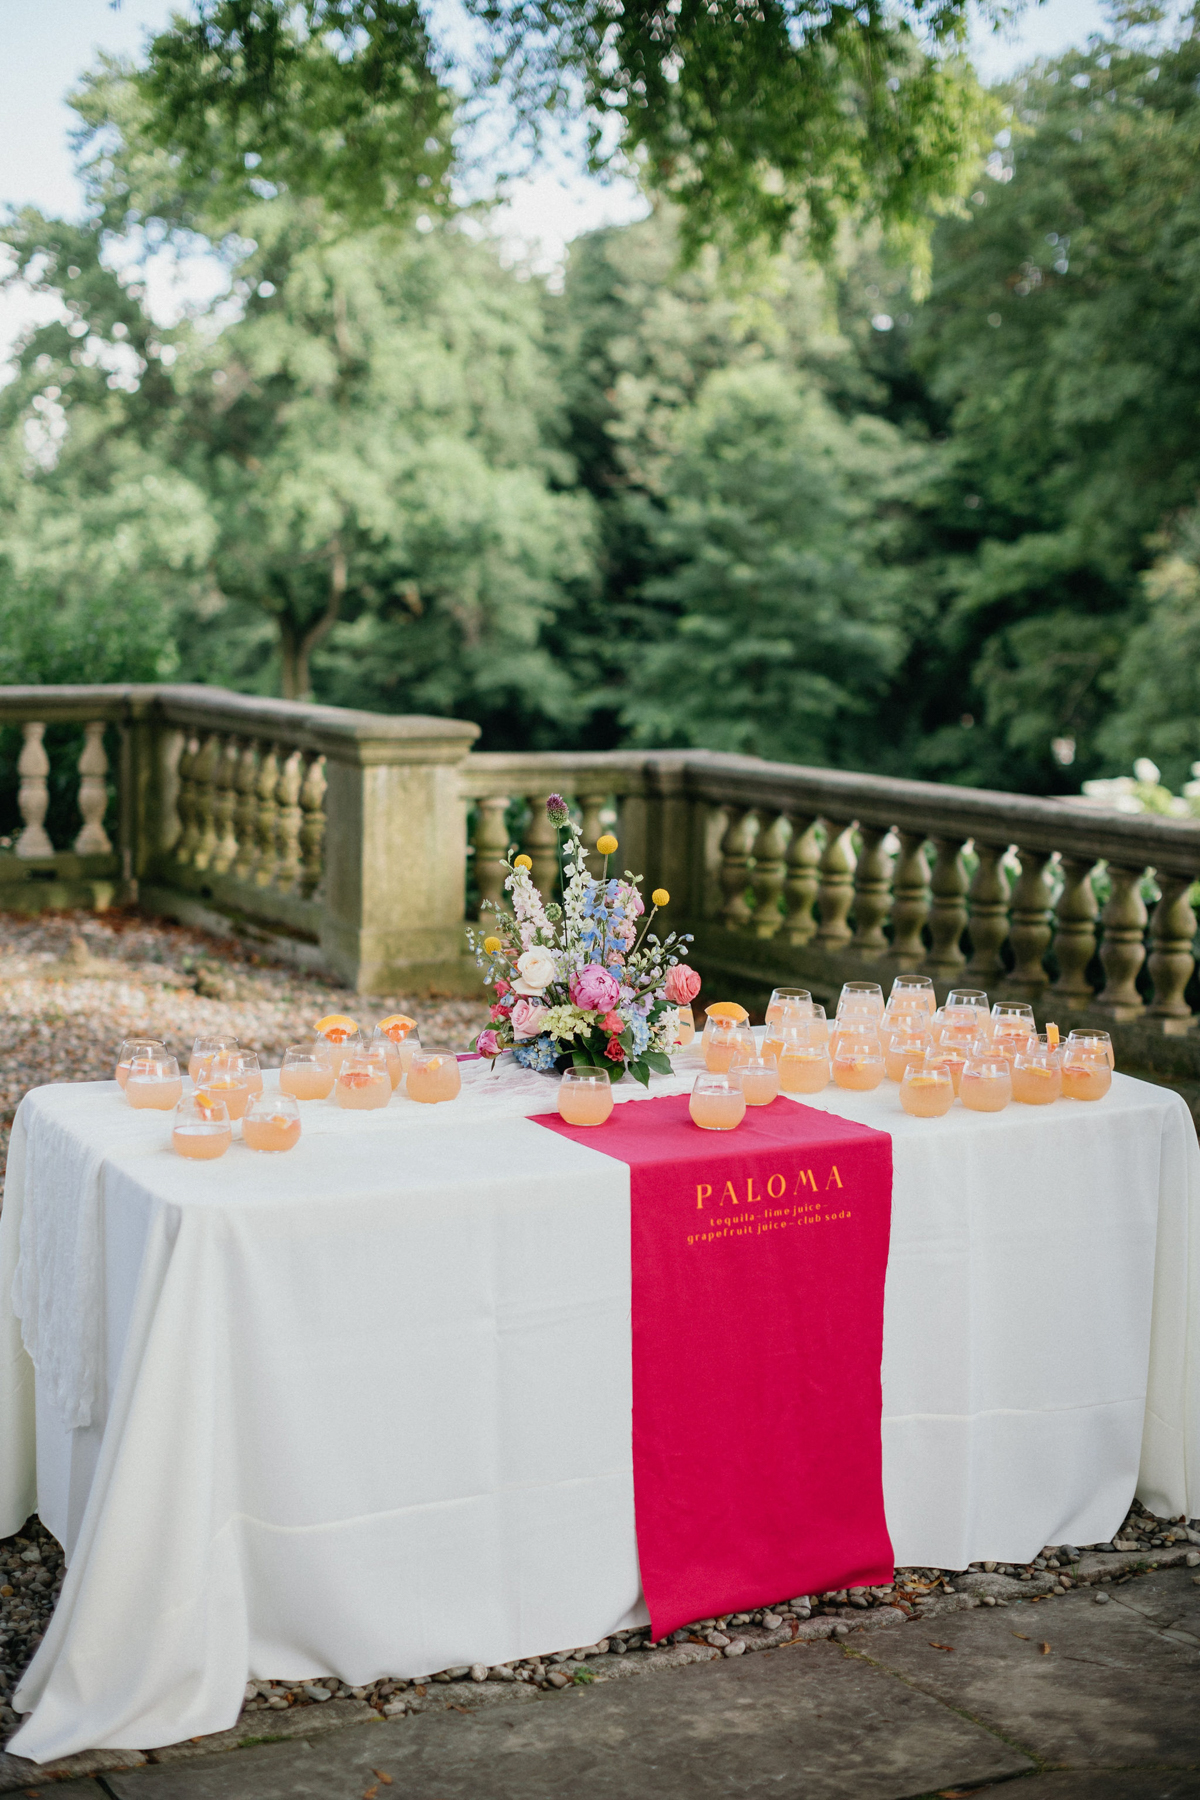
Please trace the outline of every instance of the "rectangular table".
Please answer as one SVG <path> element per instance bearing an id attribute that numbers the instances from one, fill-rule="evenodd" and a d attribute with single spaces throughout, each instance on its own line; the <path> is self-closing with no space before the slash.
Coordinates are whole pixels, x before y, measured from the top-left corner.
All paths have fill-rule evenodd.
<path id="1" fill-rule="evenodd" d="M 169 1152 L 165 1117 L 131 1112 L 112 1083 L 37 1089 L 18 1111 L 0 1231 L 0 1534 L 15 1531 L 35 1508 L 66 1549 L 70 1564 L 59 1607 L 18 1697 L 36 1710 L 11 1747 L 40 1761 L 86 1747 L 150 1747 L 232 1725 L 246 1678 L 338 1676 L 351 1683 L 572 1648 L 646 1617 L 640 1601 L 630 1451 L 629 1169 L 528 1122 L 554 1103 L 547 1077 L 465 1064 L 464 1098 L 450 1107 L 422 1108 L 401 1095 L 375 1115 L 308 1105 L 300 1147 L 277 1160 L 234 1147 L 219 1164 L 186 1164 Z M 1046 1542 L 1097 1542 L 1117 1529 L 1134 1491 L 1163 1515 L 1200 1507 L 1200 1340 L 1188 1296 L 1200 1293 L 1200 1152 L 1185 1104 L 1171 1092 L 1118 1076 L 1105 1102 L 911 1121 L 891 1084 L 868 1096 L 829 1090 L 807 1102 L 892 1133 L 895 1189 L 883 1327 L 884 1500 L 897 1563 L 961 1568 L 974 1559 L 1029 1560 Z M 36 1382 L 9 1301 L 26 1208 L 45 1262 Z M 69 1431 L 61 1421 L 91 1383 L 92 1421 Z M 686 1065 L 651 1092 L 686 1092 L 695 1072 Z M 696 1329 L 737 1331 L 737 1318 L 716 1318 Z"/>

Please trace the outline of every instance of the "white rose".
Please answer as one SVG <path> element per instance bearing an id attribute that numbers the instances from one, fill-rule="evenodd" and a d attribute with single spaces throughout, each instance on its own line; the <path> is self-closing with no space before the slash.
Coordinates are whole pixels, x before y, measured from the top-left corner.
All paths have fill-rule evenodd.
<path id="1" fill-rule="evenodd" d="M 513 990 L 518 994 L 528 996 L 541 995 L 556 976 L 556 964 L 552 953 L 544 947 L 535 947 L 524 952 L 518 959 L 516 965 L 520 978 L 513 983 Z"/>

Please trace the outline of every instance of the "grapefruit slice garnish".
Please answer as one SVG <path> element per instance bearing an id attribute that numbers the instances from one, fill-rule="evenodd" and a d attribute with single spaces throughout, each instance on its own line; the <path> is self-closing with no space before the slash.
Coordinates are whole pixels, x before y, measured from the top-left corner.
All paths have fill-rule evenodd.
<path id="1" fill-rule="evenodd" d="M 417 1021 L 407 1015 L 397 1013 L 379 1021 L 379 1029 L 394 1042 L 402 1041 L 409 1033 L 417 1028 Z"/>
<path id="2" fill-rule="evenodd" d="M 316 1023 L 315 1031 L 337 1045 L 359 1030 L 357 1022 L 346 1015 L 329 1015 Z"/>
<path id="3" fill-rule="evenodd" d="M 342 1073 L 339 1079 L 343 1084 L 349 1087 L 361 1087 L 369 1084 L 377 1078 L 374 1073 L 368 1071 L 350 1070 Z"/>
<path id="4" fill-rule="evenodd" d="M 733 1002 L 718 1002 L 706 1008 L 706 1014 L 707 1018 L 727 1019 L 741 1023 L 748 1022 L 749 1015 L 745 1008 Z"/>

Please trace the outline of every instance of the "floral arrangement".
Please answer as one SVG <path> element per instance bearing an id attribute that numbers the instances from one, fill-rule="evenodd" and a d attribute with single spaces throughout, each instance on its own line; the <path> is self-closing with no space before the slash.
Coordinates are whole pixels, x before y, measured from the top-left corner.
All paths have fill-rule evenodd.
<path id="1" fill-rule="evenodd" d="M 700 978 L 676 954 L 690 938 L 672 933 L 662 942 L 648 929 L 657 911 L 669 903 L 669 894 L 661 887 L 651 894 L 652 910 L 646 917 L 639 876 L 609 877 L 608 864 L 619 843 L 608 833 L 596 842 L 605 864 L 600 878 L 589 873 L 581 832 L 562 797 L 553 793 L 546 802 L 547 818 L 560 834 L 564 903 L 546 903 L 531 880 L 532 860 L 523 854 L 503 863 L 512 913 L 497 911 L 495 929 L 483 938 L 467 934 L 487 984 L 495 990 L 490 1027 L 478 1034 L 477 1051 L 493 1059 L 510 1047 L 518 1064 L 540 1071 L 582 1064 L 606 1068 L 616 1080 L 625 1073 L 647 1086 L 651 1071 L 669 1072 L 677 1006 L 690 1003 L 700 989 Z"/>

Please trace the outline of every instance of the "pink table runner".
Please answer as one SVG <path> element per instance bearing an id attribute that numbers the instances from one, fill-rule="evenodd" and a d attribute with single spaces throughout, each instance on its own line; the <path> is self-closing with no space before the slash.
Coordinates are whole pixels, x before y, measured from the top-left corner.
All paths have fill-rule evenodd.
<path id="1" fill-rule="evenodd" d="M 704 1132 L 691 1123 L 686 1097 L 666 1097 L 617 1107 L 602 1128 L 573 1128 L 551 1113 L 533 1121 L 628 1164 L 631 1172 L 633 1455 L 638 1550 L 644 1591 L 656 1638 L 698 1618 L 753 1608 L 799 1594 L 890 1581 L 894 1563 L 883 1510 L 881 1467 L 881 1370 L 884 1282 L 889 1240 L 892 1166 L 890 1136 L 785 1099 L 751 1110 L 734 1133 Z"/>

